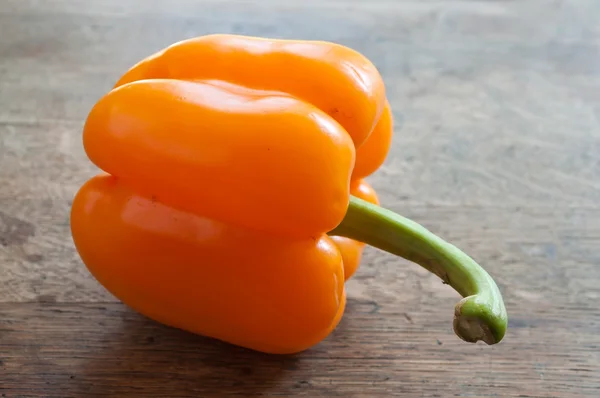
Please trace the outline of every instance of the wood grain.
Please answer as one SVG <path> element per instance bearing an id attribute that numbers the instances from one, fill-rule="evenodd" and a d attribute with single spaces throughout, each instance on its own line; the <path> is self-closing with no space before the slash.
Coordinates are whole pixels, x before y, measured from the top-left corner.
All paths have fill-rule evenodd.
<path id="1" fill-rule="evenodd" d="M 471 1 L 311 0 L 293 1 L 191 0 L 153 1 L 3 0 L 0 4 L 0 395 L 4 397 L 38 397 L 339 396 L 358 397 L 397 396 L 598 397 L 600 392 L 600 188 L 600 6 L 597 1 Z M 495 277 L 504 295 L 511 323 L 505 341 L 494 347 L 461 343 L 451 331 L 452 309 L 459 295 L 419 267 L 369 248 L 358 273 L 348 284 L 349 306 L 339 328 L 322 344 L 296 357 L 269 357 L 155 324 L 121 305 L 90 276 L 76 254 L 70 236 L 68 217 L 71 200 L 78 187 L 97 170 L 87 160 L 81 146 L 81 127 L 89 109 L 125 69 L 143 57 L 175 41 L 216 31 L 275 37 L 333 40 L 353 47 L 373 60 L 384 76 L 397 125 L 392 150 L 383 168 L 370 179 L 386 206 L 416 220 L 467 251 Z"/>

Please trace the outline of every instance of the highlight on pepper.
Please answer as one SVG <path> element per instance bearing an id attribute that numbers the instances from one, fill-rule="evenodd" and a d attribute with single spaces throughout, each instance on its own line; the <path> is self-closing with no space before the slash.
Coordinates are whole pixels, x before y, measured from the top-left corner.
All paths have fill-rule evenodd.
<path id="1" fill-rule="evenodd" d="M 118 299 L 140 313 L 160 323 L 258 351 L 277 354 L 297 353 L 318 344 L 334 330 L 344 313 L 346 301 L 345 281 L 352 277 L 359 266 L 364 246 L 369 245 L 419 264 L 441 278 L 464 298 L 454 307 L 454 333 L 467 342 L 499 343 L 506 332 L 507 315 L 499 289 L 490 275 L 469 256 L 416 223 L 380 206 L 377 194 L 365 179 L 385 162 L 392 138 L 393 120 L 383 81 L 376 67 L 359 52 L 331 42 L 283 40 L 220 34 L 198 37 L 173 44 L 132 66 L 89 112 L 83 131 L 83 144 L 88 158 L 103 171 L 86 182 L 75 195 L 71 213 L 72 238 L 82 261 L 96 279 Z"/>

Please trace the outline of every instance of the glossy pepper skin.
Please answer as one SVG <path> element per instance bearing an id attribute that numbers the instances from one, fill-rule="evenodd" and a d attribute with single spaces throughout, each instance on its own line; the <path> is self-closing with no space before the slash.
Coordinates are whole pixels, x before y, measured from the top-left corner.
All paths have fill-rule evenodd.
<path id="1" fill-rule="evenodd" d="M 267 353 L 295 353 L 316 344 L 329 334 L 341 317 L 345 307 L 344 272 L 341 255 L 331 240 L 325 235 L 300 239 L 266 234 L 199 214 L 180 210 L 161 202 L 159 198 L 140 194 L 119 177 L 101 175 L 93 178 L 82 187 L 73 204 L 72 230 L 79 253 L 90 271 L 111 293 L 135 310 L 161 323 Z"/>
<path id="2" fill-rule="evenodd" d="M 71 218 L 74 242 L 85 264 L 102 285 L 126 304 L 159 322 L 264 352 L 291 353 L 303 350 L 325 338 L 338 323 L 345 306 L 343 254 L 365 245 L 351 240 L 340 243 L 341 251 L 326 234 L 340 223 L 347 209 L 351 191 L 375 203 L 376 194 L 364 181 L 353 178 L 357 143 L 366 142 L 387 108 L 381 76 L 368 60 L 352 50 L 332 43 L 281 41 L 216 34 L 178 43 L 136 65 L 91 110 L 82 133 L 85 151 L 91 160 L 107 174 L 92 178 L 75 196 Z M 367 162 L 383 162 L 385 154 L 374 160 L 371 153 Z M 358 263 L 346 263 L 355 270 Z"/>
<path id="3" fill-rule="evenodd" d="M 368 137 L 380 118 L 386 103 L 384 83 L 375 66 L 361 54 L 347 47 L 335 43 L 291 40 L 277 40 L 243 36 L 214 34 L 178 42 L 138 63 L 120 78 L 116 85 L 120 86 L 130 82 L 147 79 L 206 80 L 217 80 L 255 89 L 270 90 L 287 94 L 319 109 L 338 122 L 352 139 L 356 146 L 360 146 Z"/>
<path id="4" fill-rule="evenodd" d="M 498 288 L 488 274 L 466 254 L 415 223 L 379 206 L 377 195 L 365 179 L 381 166 L 389 149 L 393 125 L 392 114 L 380 74 L 369 60 L 355 51 L 333 43 L 266 39 L 228 35 L 210 35 L 174 44 L 133 66 L 92 109 L 84 125 L 83 142 L 88 158 L 104 172 L 86 181 L 74 198 L 71 214 L 71 231 L 76 248 L 89 271 L 108 291 L 137 311 L 161 323 L 259 351 L 278 354 L 296 353 L 319 343 L 331 333 L 344 313 L 346 300 L 345 281 L 356 272 L 364 246 L 368 244 L 417 263 L 439 276 L 464 297 L 455 308 L 454 331 L 465 341 L 495 344 L 503 338 L 508 318 Z"/>

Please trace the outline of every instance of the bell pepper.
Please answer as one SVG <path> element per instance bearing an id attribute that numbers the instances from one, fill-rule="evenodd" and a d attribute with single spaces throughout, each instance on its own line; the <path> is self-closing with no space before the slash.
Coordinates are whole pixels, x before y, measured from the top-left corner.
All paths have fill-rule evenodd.
<path id="1" fill-rule="evenodd" d="M 71 229 L 75 247 L 91 274 L 112 294 L 133 309 L 157 322 L 265 353 L 284 354 L 301 352 L 323 341 L 339 323 L 346 306 L 345 279 L 355 271 L 363 245 L 370 245 L 414 262 L 434 273 L 464 297 L 455 308 L 453 329 L 464 341 L 497 344 L 505 334 L 507 315 L 500 293 L 492 278 L 473 259 L 418 224 L 380 206 L 376 194 L 364 179 L 384 162 L 391 135 L 391 113 L 382 78 L 373 64 L 360 53 L 330 42 L 280 40 L 228 35 L 208 35 L 176 43 L 134 65 L 92 108 L 83 128 L 83 143 L 87 156 L 102 172 L 86 181 L 76 194 L 71 208 Z"/>

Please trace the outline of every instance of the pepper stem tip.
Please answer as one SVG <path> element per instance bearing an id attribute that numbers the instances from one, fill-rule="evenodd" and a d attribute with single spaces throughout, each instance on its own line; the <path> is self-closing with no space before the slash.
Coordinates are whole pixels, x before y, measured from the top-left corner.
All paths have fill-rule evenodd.
<path id="1" fill-rule="evenodd" d="M 489 345 L 495 345 L 503 339 L 505 332 L 504 322 L 488 312 L 482 312 L 479 306 L 473 307 L 471 302 L 476 300 L 478 296 L 470 296 L 463 299 L 456 305 L 453 323 L 453 328 L 456 335 L 463 340 L 467 342 L 474 343 L 482 341 Z"/>

